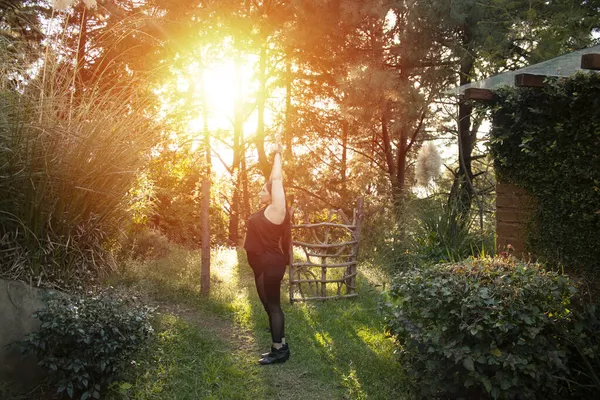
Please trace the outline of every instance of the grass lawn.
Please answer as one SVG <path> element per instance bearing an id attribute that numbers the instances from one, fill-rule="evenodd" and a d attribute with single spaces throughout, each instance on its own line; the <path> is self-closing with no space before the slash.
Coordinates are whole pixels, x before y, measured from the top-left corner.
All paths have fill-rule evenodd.
<path id="1" fill-rule="evenodd" d="M 373 283 L 384 280 L 370 269 L 363 267 L 358 279 L 358 298 L 315 303 L 291 305 L 288 300 L 287 275 L 282 288 L 282 304 L 286 318 L 286 337 L 292 353 L 290 360 L 284 364 L 268 366 L 257 365 L 259 354 L 270 347 L 267 318 L 255 290 L 252 272 L 243 253 L 232 249 L 214 250 L 211 269 L 212 280 L 210 297 L 202 298 L 199 293 L 200 253 L 178 249 L 172 252 L 168 257 L 152 261 L 131 263 L 124 274 L 111 280 L 110 284 L 128 287 L 159 307 L 156 339 L 137 365 L 132 366 L 125 381 L 115 386 L 110 399 L 368 399 L 400 399 L 408 397 L 402 369 L 395 359 L 393 342 L 383 334 L 384 321 L 378 312 L 378 293 Z"/>

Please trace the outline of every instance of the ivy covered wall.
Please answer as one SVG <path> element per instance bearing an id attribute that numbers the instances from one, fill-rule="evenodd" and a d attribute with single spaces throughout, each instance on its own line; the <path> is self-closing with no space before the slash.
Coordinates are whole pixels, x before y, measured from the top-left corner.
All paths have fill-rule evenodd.
<path id="1" fill-rule="evenodd" d="M 588 270 L 600 275 L 600 73 L 578 74 L 568 79 L 550 78 L 544 88 L 503 88 L 497 91 L 490 103 L 492 125 L 490 145 L 499 181 L 520 186 L 532 194 L 538 205 L 531 221 L 526 240 L 527 249 L 553 265 L 562 265 L 573 271 Z"/>

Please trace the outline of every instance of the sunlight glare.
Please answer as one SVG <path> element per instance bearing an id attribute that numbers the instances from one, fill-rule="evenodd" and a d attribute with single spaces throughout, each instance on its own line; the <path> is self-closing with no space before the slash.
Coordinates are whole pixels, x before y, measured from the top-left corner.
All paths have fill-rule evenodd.
<path id="1" fill-rule="evenodd" d="M 212 251 L 212 262 L 213 266 L 212 271 L 215 277 L 229 285 L 235 285 L 238 283 L 236 274 L 239 267 L 238 262 L 238 255 L 236 249 L 222 247 Z"/>

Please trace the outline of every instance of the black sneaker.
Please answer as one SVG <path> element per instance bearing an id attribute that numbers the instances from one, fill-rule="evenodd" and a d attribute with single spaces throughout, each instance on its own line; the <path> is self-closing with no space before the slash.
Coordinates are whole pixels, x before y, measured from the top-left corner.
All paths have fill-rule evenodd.
<path id="1" fill-rule="evenodd" d="M 267 357 L 269 355 L 273 352 L 274 352 L 278 349 L 275 349 L 272 345 L 271 348 L 269 352 L 266 352 L 261 354 L 261 358 Z"/>
<path id="2" fill-rule="evenodd" d="M 284 344 L 280 349 L 276 349 L 272 348 L 272 351 L 265 356 L 259 360 L 259 364 L 266 365 L 278 363 L 282 363 L 288 360 L 290 356 L 290 352 L 288 344 Z"/>

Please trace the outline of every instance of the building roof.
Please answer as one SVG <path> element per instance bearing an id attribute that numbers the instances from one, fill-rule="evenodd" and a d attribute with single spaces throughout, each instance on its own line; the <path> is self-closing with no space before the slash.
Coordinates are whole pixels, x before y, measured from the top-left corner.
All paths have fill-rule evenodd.
<path id="1" fill-rule="evenodd" d="M 552 59 L 512 71 L 508 71 L 479 81 L 452 88 L 447 91 L 448 94 L 460 95 L 464 94 L 465 90 L 470 88 L 481 89 L 494 90 L 502 86 L 515 86 L 515 76 L 518 74 L 526 74 L 561 77 L 568 77 L 573 75 L 578 72 L 584 72 L 589 73 L 595 71 L 581 68 L 581 61 L 582 55 L 593 53 L 600 54 L 600 44 L 594 46 L 565 54 Z"/>

